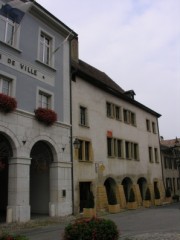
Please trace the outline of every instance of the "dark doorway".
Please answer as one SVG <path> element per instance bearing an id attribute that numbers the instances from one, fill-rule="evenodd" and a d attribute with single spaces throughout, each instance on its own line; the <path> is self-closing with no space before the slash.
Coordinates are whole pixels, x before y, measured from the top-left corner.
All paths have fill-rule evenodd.
<path id="1" fill-rule="evenodd" d="M 79 185 L 80 201 L 80 212 L 82 212 L 85 207 L 89 193 L 91 189 L 91 182 L 80 182 Z"/>
<path id="2" fill-rule="evenodd" d="M 8 203 L 8 162 L 10 157 L 12 157 L 12 149 L 10 144 L 6 137 L 4 135 L 0 134 L 0 221 L 3 222 L 5 221 L 6 217 L 6 211 Z"/>
<path id="3" fill-rule="evenodd" d="M 50 188 L 49 190 L 50 182 L 49 178 L 50 174 L 49 169 L 50 168 L 50 164 L 53 160 L 53 157 L 52 152 L 49 146 L 46 142 L 42 141 L 38 141 L 33 147 L 31 151 L 31 155 L 32 161 L 31 159 L 30 174 L 30 199 L 31 213 L 34 214 L 45 214 L 45 215 L 49 214 Z"/>
<path id="4" fill-rule="evenodd" d="M 114 179 L 113 178 L 109 178 L 105 181 L 104 185 L 106 189 L 106 192 L 109 205 L 110 204 L 112 196 L 113 194 L 114 201 L 117 202 L 116 191 L 116 183 Z"/>
<path id="5" fill-rule="evenodd" d="M 139 186 L 140 191 L 142 200 L 146 199 L 145 198 L 145 194 L 147 187 L 147 183 L 146 179 L 142 177 L 143 178 L 139 178 L 137 182 L 137 183 Z"/>
<path id="6" fill-rule="evenodd" d="M 128 177 L 127 177 L 123 179 L 122 183 L 124 190 L 124 192 L 125 196 L 127 202 L 129 198 L 129 196 L 130 191 L 132 184 L 132 182 L 130 178 Z"/>

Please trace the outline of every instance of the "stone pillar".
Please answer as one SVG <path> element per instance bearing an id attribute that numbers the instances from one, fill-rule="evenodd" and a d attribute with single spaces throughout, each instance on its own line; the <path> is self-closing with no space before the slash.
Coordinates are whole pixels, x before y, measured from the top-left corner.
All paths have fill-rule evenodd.
<path id="1" fill-rule="evenodd" d="M 105 186 L 103 185 L 98 185 L 97 188 L 97 196 L 96 203 L 97 211 L 104 210 L 108 210 L 108 202 Z"/>
<path id="2" fill-rule="evenodd" d="M 49 215 L 52 216 L 64 216 L 72 214 L 72 180 L 71 175 L 72 177 L 71 170 L 71 163 L 59 162 L 55 162 L 57 163 L 52 163 L 50 169 L 50 196 L 49 211 Z"/>
<path id="3" fill-rule="evenodd" d="M 126 201 L 123 185 L 119 184 L 118 184 L 117 188 L 118 186 L 118 195 L 120 202 L 120 207 L 124 209 L 125 207 L 126 209 Z"/>
<path id="4" fill-rule="evenodd" d="M 139 186 L 138 184 L 133 184 L 133 189 L 135 194 L 135 198 L 138 204 L 138 206 L 142 205 L 142 199 Z"/>
<path id="5" fill-rule="evenodd" d="M 7 217 L 7 221 L 8 223 L 13 222 L 25 222 L 30 220 L 30 216 L 29 195 L 29 188 L 30 182 L 29 184 L 30 165 L 31 159 L 29 158 L 24 157 L 14 158 L 10 159 L 9 164 L 9 171 L 8 192 L 8 196 Z"/>
<path id="6" fill-rule="evenodd" d="M 153 184 L 149 184 L 146 186 L 150 189 L 151 199 L 151 204 L 154 205 L 154 189 Z"/>

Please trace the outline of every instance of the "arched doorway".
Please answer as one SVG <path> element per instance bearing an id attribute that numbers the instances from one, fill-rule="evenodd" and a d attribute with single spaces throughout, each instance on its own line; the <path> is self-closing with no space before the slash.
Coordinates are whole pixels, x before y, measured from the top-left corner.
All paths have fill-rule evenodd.
<path id="1" fill-rule="evenodd" d="M 117 202 L 116 191 L 116 183 L 114 179 L 109 177 L 109 179 L 108 177 L 104 183 L 104 185 L 106 189 L 106 191 L 108 202 L 109 204 L 111 201 L 110 199 L 111 197 L 113 193 L 113 198 L 115 198 L 115 202 Z"/>
<path id="2" fill-rule="evenodd" d="M 127 202 L 128 202 L 130 190 L 132 185 L 132 181 L 129 177 L 125 177 L 122 182 L 122 183 L 124 190 L 126 201 Z"/>
<path id="3" fill-rule="evenodd" d="M 10 144 L 8 140 L 4 135 L 0 133 L 0 221 L 5 221 L 6 214 L 6 210 L 8 203 L 8 164 L 9 158 L 11 158 L 13 154 L 11 145 Z"/>
<path id="4" fill-rule="evenodd" d="M 143 201 L 145 199 L 145 195 L 147 187 L 147 180 L 144 178 L 142 177 L 138 179 L 137 183 L 139 186 L 141 197 Z"/>
<path id="5" fill-rule="evenodd" d="M 31 161 L 30 172 L 30 198 L 31 214 L 45 214 L 45 215 L 49 214 L 50 189 L 49 184 L 50 186 L 50 165 L 53 160 L 53 155 L 51 149 L 48 144 L 44 141 L 38 141 L 33 147 L 30 155 L 32 159 Z"/>

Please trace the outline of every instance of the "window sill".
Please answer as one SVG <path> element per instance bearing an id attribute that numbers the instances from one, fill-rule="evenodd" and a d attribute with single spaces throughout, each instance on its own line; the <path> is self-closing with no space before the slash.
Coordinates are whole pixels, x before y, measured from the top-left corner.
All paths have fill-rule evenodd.
<path id="1" fill-rule="evenodd" d="M 46 66 L 44 67 L 48 68 L 53 71 L 56 72 L 56 69 L 51 66 L 48 65 L 44 63 L 37 59 L 36 58 L 36 62 L 42 65 L 42 66 Z"/>
<path id="2" fill-rule="evenodd" d="M 81 163 L 83 163 L 92 164 L 93 162 L 94 161 L 87 160 L 77 160 Z"/>
<path id="3" fill-rule="evenodd" d="M 79 124 L 80 127 L 89 128 L 91 128 L 89 126 L 85 125 Z"/>
<path id="4" fill-rule="evenodd" d="M 23 52 L 21 50 L 15 47 L 0 40 L 0 43 L 9 48 L 12 49 L 17 52 L 19 53 Z"/>

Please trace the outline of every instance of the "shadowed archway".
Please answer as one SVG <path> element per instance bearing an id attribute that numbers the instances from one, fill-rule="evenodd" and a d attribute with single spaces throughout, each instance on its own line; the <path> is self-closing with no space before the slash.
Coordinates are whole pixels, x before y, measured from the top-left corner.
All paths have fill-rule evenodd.
<path id="1" fill-rule="evenodd" d="M 32 159 L 31 161 L 30 172 L 30 199 L 31 213 L 34 214 L 49 214 L 50 189 L 50 165 L 53 161 L 53 155 L 50 147 L 47 142 L 43 141 L 38 141 L 33 147 L 30 155 Z"/>
<path id="2" fill-rule="evenodd" d="M 122 181 L 122 183 L 124 190 L 126 201 L 128 201 L 129 197 L 130 190 L 132 185 L 132 181 L 129 177 L 125 177 Z"/>
<path id="3" fill-rule="evenodd" d="M 0 221 L 5 221 L 6 214 L 6 210 L 8 203 L 8 164 L 9 160 L 13 155 L 13 153 L 11 145 L 9 141 L 6 136 L 0 133 Z"/>
<path id="4" fill-rule="evenodd" d="M 142 177 L 138 179 L 137 183 L 139 186 L 141 197 L 143 201 L 145 199 L 145 195 L 147 187 L 147 180 L 144 178 Z"/>

